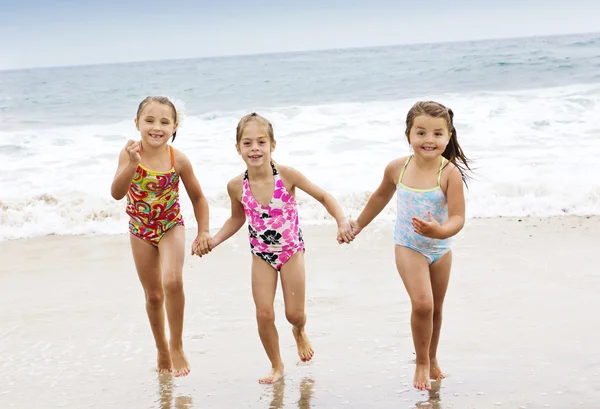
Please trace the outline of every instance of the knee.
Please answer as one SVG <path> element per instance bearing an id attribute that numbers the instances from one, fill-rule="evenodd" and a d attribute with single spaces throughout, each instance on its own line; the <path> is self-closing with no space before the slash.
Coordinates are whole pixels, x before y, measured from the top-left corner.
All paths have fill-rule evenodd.
<path id="1" fill-rule="evenodd" d="M 150 290 L 145 292 L 146 294 L 146 301 L 149 306 L 153 308 L 158 308 L 163 306 L 164 300 L 164 294 L 162 290 L 158 289 L 159 290 Z"/>
<path id="2" fill-rule="evenodd" d="M 272 308 L 259 308 L 261 309 L 257 309 L 256 314 L 257 321 L 259 325 L 269 325 L 274 323 L 275 319 L 274 309 Z"/>
<path id="3" fill-rule="evenodd" d="M 286 318 L 291 325 L 298 327 L 302 325 L 304 323 L 305 317 L 304 311 L 298 310 L 294 311 L 286 311 Z"/>
<path id="4" fill-rule="evenodd" d="M 413 300 L 412 304 L 413 312 L 421 316 L 432 316 L 434 309 L 433 298 L 424 295 L 418 297 L 417 299 Z"/>
<path id="5" fill-rule="evenodd" d="M 163 285 L 164 291 L 168 294 L 175 294 L 183 292 L 183 281 L 181 276 L 177 276 L 173 275 L 168 277 L 163 280 Z"/>

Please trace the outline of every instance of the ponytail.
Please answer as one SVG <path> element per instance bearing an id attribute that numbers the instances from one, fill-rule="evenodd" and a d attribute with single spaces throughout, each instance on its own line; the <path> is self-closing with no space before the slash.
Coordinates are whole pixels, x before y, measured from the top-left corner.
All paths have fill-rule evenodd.
<path id="1" fill-rule="evenodd" d="M 454 114 L 451 109 L 447 109 L 449 120 L 450 139 L 448 144 L 442 155 L 446 159 L 454 164 L 458 169 L 466 186 L 470 177 L 468 173 L 471 169 L 469 165 L 470 161 L 465 155 L 457 139 L 457 132 L 454 123 Z"/>

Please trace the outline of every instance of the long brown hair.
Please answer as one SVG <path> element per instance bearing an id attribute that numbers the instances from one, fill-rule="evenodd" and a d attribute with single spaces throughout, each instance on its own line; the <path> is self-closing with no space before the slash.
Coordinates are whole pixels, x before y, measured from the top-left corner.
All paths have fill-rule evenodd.
<path id="1" fill-rule="evenodd" d="M 410 143 L 409 135 L 416 117 L 423 115 L 427 115 L 436 118 L 443 118 L 446 122 L 450 136 L 450 140 L 442 155 L 446 159 L 454 164 L 458 169 L 465 184 L 472 177 L 467 173 L 471 171 L 470 163 L 471 161 L 466 157 L 457 139 L 457 132 L 454 123 L 454 114 L 452 110 L 437 102 L 431 101 L 419 101 L 412 106 L 407 115 L 406 120 L 406 129 L 405 133 Z"/>

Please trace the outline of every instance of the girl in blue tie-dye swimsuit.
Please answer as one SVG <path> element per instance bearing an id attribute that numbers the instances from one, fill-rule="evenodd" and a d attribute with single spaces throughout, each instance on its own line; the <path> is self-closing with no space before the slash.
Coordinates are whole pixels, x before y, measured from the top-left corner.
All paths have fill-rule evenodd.
<path id="1" fill-rule="evenodd" d="M 370 198 L 365 208 L 353 224 L 353 234 L 357 234 L 381 212 L 396 192 L 397 196 L 397 217 L 394 234 L 396 265 L 412 303 L 411 325 L 416 355 L 415 388 L 422 390 L 430 389 L 430 379 L 440 380 L 443 376 L 437 361 L 437 351 L 442 319 L 442 307 L 448 284 L 452 259 L 450 239 L 463 228 L 465 217 L 465 203 L 463 185 L 467 178 L 466 172 L 470 170 L 468 162 L 458 142 L 452 111 L 439 103 L 429 101 L 417 103 L 409 110 L 406 121 L 406 136 L 413 151 L 413 155 L 395 160 L 387 165 L 382 183 Z"/>

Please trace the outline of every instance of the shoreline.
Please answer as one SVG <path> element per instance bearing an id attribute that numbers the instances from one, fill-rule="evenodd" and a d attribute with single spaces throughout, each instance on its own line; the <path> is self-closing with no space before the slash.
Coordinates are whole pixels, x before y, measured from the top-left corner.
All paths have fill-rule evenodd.
<path id="1" fill-rule="evenodd" d="M 600 220 L 600 214 L 580 215 L 566 215 L 540 216 L 505 216 L 483 217 L 472 217 L 467 219 L 463 231 L 459 232 L 457 236 L 460 236 L 471 223 L 475 223 L 498 220 L 502 220 L 510 222 L 531 222 L 535 220 L 540 222 L 558 220 L 558 221 L 567 220 Z M 103 237 L 109 237 L 128 236 L 129 233 L 125 222 L 124 231 L 116 233 L 92 233 L 70 234 L 51 234 L 36 236 L 13 238 L 0 240 L 0 246 L 7 243 L 11 243 L 23 241 L 48 239 L 55 237 L 60 238 Z M 379 230 L 389 228 L 393 229 L 394 221 L 376 219 L 366 228 L 370 230 L 374 228 Z M 335 221 L 332 219 L 325 222 L 316 224 L 310 223 L 303 224 L 301 219 L 300 223 L 303 229 L 314 229 L 325 228 L 328 226 L 335 226 Z M 197 228 L 186 225 L 186 242 Z M 209 229 L 213 236 L 221 227 L 220 226 Z M 239 230 L 244 231 L 246 224 Z"/>

